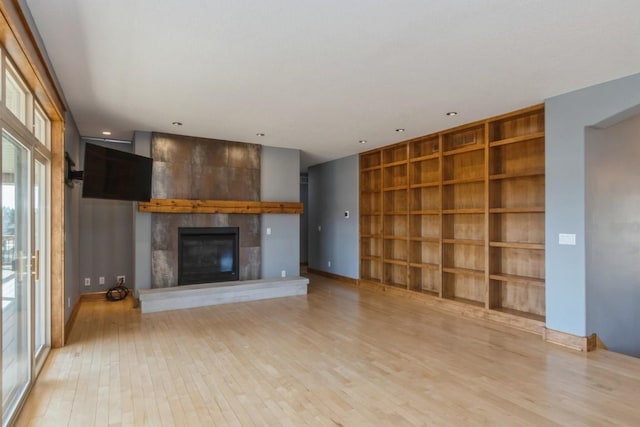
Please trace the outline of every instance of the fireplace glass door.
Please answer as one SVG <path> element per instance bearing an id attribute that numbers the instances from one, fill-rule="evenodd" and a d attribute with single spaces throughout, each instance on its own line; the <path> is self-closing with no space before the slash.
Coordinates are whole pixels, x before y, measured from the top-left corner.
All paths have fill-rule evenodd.
<path id="1" fill-rule="evenodd" d="M 181 227 L 179 231 L 179 246 L 178 285 L 184 285 L 239 280 L 239 260 L 238 227 L 219 227 L 191 228 Z"/>

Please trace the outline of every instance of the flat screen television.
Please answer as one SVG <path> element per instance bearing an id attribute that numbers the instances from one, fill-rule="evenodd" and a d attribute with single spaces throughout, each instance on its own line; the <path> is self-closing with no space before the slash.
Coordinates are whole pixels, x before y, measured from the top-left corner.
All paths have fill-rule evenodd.
<path id="1" fill-rule="evenodd" d="M 82 198 L 92 198 L 137 201 L 150 201 L 151 197 L 152 167 L 154 161 L 150 158 L 92 144 L 85 144 Z"/>

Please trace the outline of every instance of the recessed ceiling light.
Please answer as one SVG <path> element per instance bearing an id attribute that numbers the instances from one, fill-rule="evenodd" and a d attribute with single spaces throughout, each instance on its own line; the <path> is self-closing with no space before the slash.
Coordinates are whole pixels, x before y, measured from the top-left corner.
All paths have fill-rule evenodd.
<path id="1" fill-rule="evenodd" d="M 255 134 L 257 135 L 256 136 L 260 137 L 264 137 L 265 135 L 264 133 L 260 132 Z"/>
<path id="2" fill-rule="evenodd" d="M 177 126 L 182 126 L 183 124 L 183 123 L 178 121 L 174 121 L 173 123 L 172 121 L 172 125 Z"/>
<path id="3" fill-rule="evenodd" d="M 455 111 L 449 111 L 451 112 L 447 112 L 446 115 L 449 116 L 455 116 L 459 113 Z"/>
<path id="4" fill-rule="evenodd" d="M 405 129 L 403 128 L 398 128 L 396 129 L 395 130 L 395 131 L 401 133 L 405 131 Z"/>
<path id="5" fill-rule="evenodd" d="M 102 131 L 102 134 L 106 136 L 112 135 L 111 134 L 111 132 L 109 131 Z"/>
<path id="6" fill-rule="evenodd" d="M 368 142 L 365 140 L 360 140 L 358 141 L 360 144 L 364 144 Z"/>

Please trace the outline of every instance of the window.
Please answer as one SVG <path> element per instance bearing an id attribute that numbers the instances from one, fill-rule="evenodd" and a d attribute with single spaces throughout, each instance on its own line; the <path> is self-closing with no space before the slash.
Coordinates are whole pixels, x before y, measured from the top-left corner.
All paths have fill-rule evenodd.
<path id="1" fill-rule="evenodd" d="M 33 132 L 35 137 L 42 143 L 47 147 L 49 142 L 50 128 L 50 124 L 49 120 L 42 109 L 38 103 L 34 103 L 34 111 Z"/>
<path id="2" fill-rule="evenodd" d="M 5 72 L 6 98 L 5 102 L 7 107 L 22 123 L 26 125 L 27 113 L 27 92 L 24 88 L 25 86 L 11 65 L 6 62 L 7 66 Z"/>

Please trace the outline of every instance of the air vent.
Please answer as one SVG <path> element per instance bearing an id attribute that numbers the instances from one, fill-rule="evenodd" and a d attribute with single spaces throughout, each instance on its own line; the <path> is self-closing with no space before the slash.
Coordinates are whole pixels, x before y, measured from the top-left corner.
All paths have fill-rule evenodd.
<path id="1" fill-rule="evenodd" d="M 470 131 L 454 135 L 452 139 L 452 146 L 455 147 L 476 144 L 476 134 L 475 130 Z"/>

